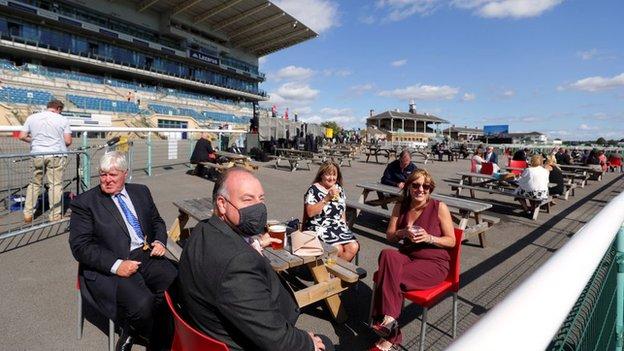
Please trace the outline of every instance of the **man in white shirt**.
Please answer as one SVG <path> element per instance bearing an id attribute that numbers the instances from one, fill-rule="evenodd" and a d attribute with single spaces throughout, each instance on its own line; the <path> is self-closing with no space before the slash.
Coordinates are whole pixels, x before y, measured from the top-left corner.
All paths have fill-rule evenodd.
<path id="1" fill-rule="evenodd" d="M 71 131 L 68 120 L 60 114 L 65 106 L 62 101 L 54 99 L 49 102 L 46 110 L 29 116 L 23 126 L 19 136 L 20 140 L 30 143 L 31 153 L 34 157 L 34 170 L 33 177 L 27 189 L 26 200 L 23 214 L 26 224 L 32 221 L 38 195 L 41 189 L 44 174 L 49 187 L 48 198 L 50 208 L 48 216 L 50 221 L 60 220 L 62 216 L 61 204 L 63 171 L 67 163 L 67 148 L 72 142 Z"/>

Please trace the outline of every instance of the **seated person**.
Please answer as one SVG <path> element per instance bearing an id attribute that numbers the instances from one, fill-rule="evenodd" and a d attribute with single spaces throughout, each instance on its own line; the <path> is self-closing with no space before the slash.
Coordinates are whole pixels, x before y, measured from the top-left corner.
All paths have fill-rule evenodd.
<path id="1" fill-rule="evenodd" d="M 456 243 L 452 218 L 448 208 L 444 203 L 430 198 L 436 184 L 427 170 L 418 170 L 411 174 L 403 189 L 403 200 L 395 205 L 386 233 L 389 242 L 403 241 L 399 249 L 383 249 L 379 256 L 379 268 L 377 272 L 377 288 L 373 297 L 372 315 L 374 319 L 373 330 L 381 337 L 371 349 L 376 351 L 383 350 L 399 350 L 393 346 L 401 343 L 401 334 L 397 320 L 400 314 L 403 302 L 403 292 L 409 290 L 431 288 L 446 279 L 450 270 L 450 255 L 448 250 L 461 243 Z"/>
<path id="2" fill-rule="evenodd" d="M 602 171 L 601 161 L 600 160 L 598 150 L 594 149 L 592 149 L 587 155 L 584 160 L 585 165 L 590 167 L 594 170 L 598 171 Z"/>
<path id="3" fill-rule="evenodd" d="M 530 160 L 529 165 L 520 176 L 517 181 L 518 187 L 515 191 L 516 194 L 528 197 L 532 200 L 538 201 L 545 200 L 549 194 L 548 186 L 549 182 L 549 172 L 542 166 L 543 162 L 543 159 L 541 155 L 533 155 Z M 535 209 L 532 203 L 530 209 L 525 198 L 518 198 L 518 200 L 522 206 L 523 210 L 528 214 Z"/>
<path id="4" fill-rule="evenodd" d="M 180 258 L 179 291 L 183 305 L 190 320 L 199 331 L 225 343 L 230 350 L 301 351 L 334 350 L 330 339 L 294 327 L 299 315 L 299 309 L 291 291 L 287 288 L 266 258 L 251 246 L 252 237 L 264 232 L 267 220 L 267 211 L 264 201 L 264 191 L 260 182 L 251 172 L 239 167 L 234 167 L 225 171 L 217 180 L 213 189 L 214 213 L 210 219 L 198 223 L 190 235 Z"/>
<path id="5" fill-rule="evenodd" d="M 200 162 L 210 162 L 215 163 L 217 158 L 215 153 L 208 138 L 208 133 L 204 132 L 201 132 L 200 137 L 196 143 L 190 159 L 191 164 L 196 164 L 194 174 L 204 178 L 207 174 L 207 168 Z"/>
<path id="6" fill-rule="evenodd" d="M 554 183 L 554 186 L 549 186 L 549 195 L 561 195 L 565 192 L 564 183 L 564 178 L 561 170 L 558 166 L 556 161 L 556 157 L 550 154 L 546 159 L 544 168 L 549 171 L 549 183 Z M 552 203 L 554 204 L 554 200 Z"/>
<path id="7" fill-rule="evenodd" d="M 359 245 L 353 233 L 346 224 L 345 211 L 346 213 L 346 196 L 342 186 L 342 177 L 339 166 L 331 160 L 321 165 L 313 182 L 304 196 L 304 218 L 303 229 L 313 231 L 317 233 L 320 240 L 328 244 L 335 246 L 338 250 L 338 256 L 348 261 L 352 261 L 359 249 Z"/>
<path id="8" fill-rule="evenodd" d="M 483 157 L 483 150 L 481 147 L 477 147 L 473 156 L 471 160 L 471 167 L 470 171 L 473 173 L 480 173 L 481 171 L 482 164 L 486 162 L 484 158 Z"/>
<path id="9" fill-rule="evenodd" d="M 491 146 L 487 146 L 486 151 L 484 156 L 484 160 L 491 163 L 496 164 L 498 163 L 498 159 L 497 155 L 494 151 L 494 148 Z"/>
<path id="10" fill-rule="evenodd" d="M 460 153 L 465 160 L 468 157 L 469 153 L 466 143 L 462 143 L 460 146 Z"/>
<path id="11" fill-rule="evenodd" d="M 606 156 L 604 152 L 604 150 L 600 150 L 599 152 L 598 150 L 598 155 L 599 163 L 602 168 L 603 172 L 607 172 L 608 170 L 608 161 Z"/>
<path id="12" fill-rule="evenodd" d="M 130 350 L 136 336 L 148 337 L 148 349 L 157 350 L 169 349 L 173 330 L 167 327 L 172 321 L 164 299 L 164 292 L 178 275 L 174 264 L 164 257 L 167 234 L 165 224 L 154 203 L 149 189 L 143 185 L 126 183 L 128 164 L 124 154 L 117 152 L 108 152 L 100 159 L 99 167 L 101 184 L 81 194 L 71 202 L 71 210 L 69 244 L 73 255 L 79 263 L 79 279 L 83 298 L 98 307 L 105 317 L 121 325 L 122 332 L 117 345 L 117 350 Z"/>
<path id="13" fill-rule="evenodd" d="M 398 159 L 393 161 L 387 166 L 381 179 L 381 183 L 387 185 L 396 186 L 402 189 L 406 180 L 410 174 L 417 170 L 416 165 L 411 162 L 411 155 L 409 150 L 403 150 L 399 155 Z"/>
<path id="14" fill-rule="evenodd" d="M 517 161 L 527 161 L 529 152 L 530 150 L 527 148 L 522 148 L 524 149 L 520 149 L 515 152 L 512 158 L 512 160 Z"/>

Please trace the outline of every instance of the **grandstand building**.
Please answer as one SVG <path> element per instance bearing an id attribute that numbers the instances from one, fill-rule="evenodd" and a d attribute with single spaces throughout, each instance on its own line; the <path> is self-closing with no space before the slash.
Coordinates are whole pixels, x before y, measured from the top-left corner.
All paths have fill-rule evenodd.
<path id="1" fill-rule="evenodd" d="M 224 124 L 246 129 L 259 101 L 268 99 L 260 87 L 266 76 L 258 70 L 258 58 L 315 37 L 316 33 L 269 1 L 259 0 L 152 0 L 130 1 L 88 0 L 0 0 L 0 124 L 20 125 L 28 114 L 39 109 L 54 97 L 66 101 L 66 109 L 76 124 L 82 117 L 85 123 L 98 124 L 106 120 L 102 115 L 109 115 L 111 123 L 116 126 L 213 127 Z"/>
<path id="2" fill-rule="evenodd" d="M 374 115 L 374 110 L 370 110 L 370 115 L 366 121 L 367 130 L 371 131 L 371 127 L 386 134 L 384 140 L 391 142 L 427 143 L 431 139 L 436 137 L 440 124 L 445 124 L 449 123 L 448 121 L 432 115 L 417 113 L 414 103 L 411 101 L 408 112 L 402 112 L 398 109 L 385 111 L 381 113 Z"/>

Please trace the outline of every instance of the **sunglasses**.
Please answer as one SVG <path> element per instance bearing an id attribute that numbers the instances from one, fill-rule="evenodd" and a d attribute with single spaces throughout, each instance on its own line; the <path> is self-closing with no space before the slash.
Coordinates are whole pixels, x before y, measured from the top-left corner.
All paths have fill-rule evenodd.
<path id="1" fill-rule="evenodd" d="M 417 190 L 421 188 L 425 191 L 429 191 L 431 189 L 431 185 L 429 184 L 425 184 L 413 183 L 410 185 L 412 190 Z"/>

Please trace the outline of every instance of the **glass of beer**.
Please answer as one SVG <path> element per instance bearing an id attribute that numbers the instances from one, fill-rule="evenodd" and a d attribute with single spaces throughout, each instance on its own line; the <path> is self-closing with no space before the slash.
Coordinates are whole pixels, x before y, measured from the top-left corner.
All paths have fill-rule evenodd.
<path id="1" fill-rule="evenodd" d="M 268 232 L 271 238 L 276 238 L 281 240 L 281 242 L 280 243 L 272 242 L 271 245 L 272 249 L 276 250 L 280 249 L 284 249 L 285 236 L 286 230 L 286 226 L 282 224 L 276 224 L 269 226 Z"/>

